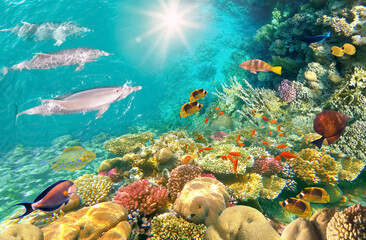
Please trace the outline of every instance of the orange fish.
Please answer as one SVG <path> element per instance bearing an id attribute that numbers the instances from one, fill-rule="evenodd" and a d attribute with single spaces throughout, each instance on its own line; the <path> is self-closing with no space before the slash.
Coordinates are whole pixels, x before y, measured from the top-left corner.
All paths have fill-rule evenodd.
<path id="1" fill-rule="evenodd" d="M 273 120 L 269 121 L 269 123 L 277 123 L 277 121 L 276 120 Z"/>
<path id="2" fill-rule="evenodd" d="M 245 144 L 243 143 L 238 143 L 239 146 L 245 146 Z"/>
<path id="3" fill-rule="evenodd" d="M 281 156 L 287 159 L 296 158 L 296 156 L 291 153 L 287 151 L 284 152 L 283 153 L 282 151 Z"/>
<path id="4" fill-rule="evenodd" d="M 240 134 L 239 134 L 236 140 L 237 143 L 239 141 L 241 137 Z"/>
<path id="5" fill-rule="evenodd" d="M 272 132 L 273 131 L 269 130 L 269 133 L 271 137 L 273 136 Z"/>
<path id="6" fill-rule="evenodd" d="M 224 112 L 219 112 L 219 116 L 220 115 L 224 114 Z"/>
<path id="7" fill-rule="evenodd" d="M 212 150 L 212 148 L 210 147 L 206 147 L 202 150 Z"/>
<path id="8" fill-rule="evenodd" d="M 233 161 L 234 172 L 236 176 L 237 177 L 238 177 L 237 174 L 237 168 L 238 158 Z"/>
<path id="9" fill-rule="evenodd" d="M 251 135 L 252 137 L 255 133 L 255 129 L 253 129 Z"/>
<path id="10" fill-rule="evenodd" d="M 202 149 L 201 149 L 197 152 L 200 153 L 204 150 Z"/>
<path id="11" fill-rule="evenodd" d="M 250 159 L 252 157 L 250 156 L 249 155 L 247 159 Z"/>
<path id="12" fill-rule="evenodd" d="M 262 144 L 266 145 L 270 145 L 271 144 L 265 141 L 263 141 Z"/>
<path id="13" fill-rule="evenodd" d="M 309 187 L 303 189 L 300 194 L 299 193 L 296 197 L 304 200 L 309 202 L 320 203 L 325 203 L 330 202 L 330 197 L 328 193 L 327 193 L 325 189 L 317 187 Z"/>
<path id="14" fill-rule="evenodd" d="M 189 156 L 186 156 L 183 162 L 184 164 L 189 161 L 192 157 L 188 155 Z"/>
<path id="15" fill-rule="evenodd" d="M 197 138 L 197 140 L 202 139 L 202 136 L 201 136 Z"/>
<path id="16" fill-rule="evenodd" d="M 186 143 L 185 145 L 186 151 L 188 147 Z"/>
<path id="17" fill-rule="evenodd" d="M 229 155 L 234 156 L 239 156 L 240 158 L 241 154 L 240 152 L 229 152 Z"/>
<path id="18" fill-rule="evenodd" d="M 189 129 L 187 128 L 189 127 L 185 126 L 186 129 Z"/>
<path id="19" fill-rule="evenodd" d="M 278 131 L 282 130 L 281 129 L 281 125 L 278 125 L 277 130 Z"/>
<path id="20" fill-rule="evenodd" d="M 255 110 L 251 110 L 252 115 L 254 112 L 255 114 Z"/>
<path id="21" fill-rule="evenodd" d="M 282 67 L 278 66 L 274 67 L 267 63 L 261 60 L 257 59 L 252 59 L 254 60 L 250 60 L 240 63 L 240 67 L 246 70 L 248 70 L 252 73 L 257 74 L 257 71 L 262 71 L 267 72 L 271 71 L 277 74 L 281 75 L 281 73 Z"/>
<path id="22" fill-rule="evenodd" d="M 228 158 L 228 156 L 222 156 L 220 157 L 224 160 L 227 160 Z"/>
<path id="23" fill-rule="evenodd" d="M 234 160 L 232 156 L 229 155 L 227 156 L 230 161 L 234 163 Z"/>
<path id="24" fill-rule="evenodd" d="M 265 121 L 268 121 L 268 118 L 265 116 L 260 117 Z"/>
<path id="25" fill-rule="evenodd" d="M 209 119 L 210 118 L 205 118 L 204 124 L 206 124 Z"/>
<path id="26" fill-rule="evenodd" d="M 279 136 L 283 137 L 286 136 L 282 133 L 280 133 Z"/>
<path id="27" fill-rule="evenodd" d="M 285 144 L 281 144 L 277 146 L 278 149 L 283 148 L 285 148 L 289 145 Z"/>
<path id="28" fill-rule="evenodd" d="M 268 169 L 268 166 L 264 165 L 265 166 L 262 166 L 263 171 L 264 170 Z"/>
<path id="29" fill-rule="evenodd" d="M 281 155 L 279 155 L 274 158 L 274 159 L 280 161 L 282 159 Z"/>
<path id="30" fill-rule="evenodd" d="M 216 109 L 217 110 L 221 108 L 217 106 Z"/>
<path id="31" fill-rule="evenodd" d="M 260 128 L 263 128 L 264 126 L 265 125 L 261 125 Z"/>
<path id="32" fill-rule="evenodd" d="M 262 158 L 260 159 L 264 159 L 264 156 L 263 155 L 259 156 Z"/>

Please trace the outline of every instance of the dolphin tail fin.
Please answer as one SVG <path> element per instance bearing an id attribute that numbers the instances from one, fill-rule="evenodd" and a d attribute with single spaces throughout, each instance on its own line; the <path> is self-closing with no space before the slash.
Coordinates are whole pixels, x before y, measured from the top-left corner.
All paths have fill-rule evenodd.
<path id="1" fill-rule="evenodd" d="M 24 206 L 26 210 L 25 213 L 17 217 L 13 218 L 14 219 L 21 218 L 29 214 L 35 210 L 32 207 L 32 203 L 28 203 L 24 202 L 25 203 L 19 203 L 14 205 L 9 208 L 11 208 L 15 206 L 20 205 Z"/>
<path id="2" fill-rule="evenodd" d="M 4 66 L 2 70 L 3 72 L 3 76 L 4 76 L 8 73 L 9 69 L 10 68 L 5 67 Z"/>

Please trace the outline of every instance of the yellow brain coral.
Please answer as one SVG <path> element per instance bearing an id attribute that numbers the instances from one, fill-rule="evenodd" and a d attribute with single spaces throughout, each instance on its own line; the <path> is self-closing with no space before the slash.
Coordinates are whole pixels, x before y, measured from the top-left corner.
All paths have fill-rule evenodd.
<path id="1" fill-rule="evenodd" d="M 107 176 L 102 176 L 91 174 L 87 174 L 80 177 L 74 181 L 74 183 L 77 187 L 78 194 L 82 200 L 84 206 L 90 206 L 104 201 L 108 201 L 108 195 L 112 187 L 113 183 Z"/>
<path id="2" fill-rule="evenodd" d="M 337 184 L 338 180 L 338 174 L 341 169 L 341 164 L 336 161 L 329 155 L 323 152 L 320 152 L 315 149 L 306 148 L 302 150 L 297 154 L 297 158 L 294 158 L 289 161 L 288 162 L 294 171 L 297 177 L 309 184 L 320 183 L 327 183 L 331 185 Z"/>
<path id="3" fill-rule="evenodd" d="M 110 140 L 105 144 L 104 148 L 108 151 L 117 155 L 123 155 L 130 152 L 133 152 L 135 149 L 140 148 L 145 146 L 145 142 L 153 137 L 153 133 L 149 132 L 143 132 L 145 133 L 133 134 L 127 134 L 122 136 L 115 139 Z"/>
<path id="4" fill-rule="evenodd" d="M 41 229 L 43 231 L 45 240 L 70 240 L 83 239 L 94 240 L 101 239 L 108 240 L 117 239 L 121 240 L 128 239 L 131 232 L 131 228 L 127 221 L 127 212 L 125 208 L 115 203 L 109 202 L 101 203 L 90 207 L 86 207 L 74 212 L 70 213 L 51 224 Z"/>

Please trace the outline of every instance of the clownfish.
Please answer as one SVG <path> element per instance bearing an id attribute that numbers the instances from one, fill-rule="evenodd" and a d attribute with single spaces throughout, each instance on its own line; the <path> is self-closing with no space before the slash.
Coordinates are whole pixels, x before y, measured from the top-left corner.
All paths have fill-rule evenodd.
<path id="1" fill-rule="evenodd" d="M 197 102 L 190 102 L 185 104 L 181 107 L 180 116 L 181 118 L 190 116 L 191 115 L 195 113 L 198 113 L 199 111 L 203 106 L 203 105 Z"/>
<path id="2" fill-rule="evenodd" d="M 312 214 L 312 210 L 309 204 L 305 201 L 301 199 L 293 198 L 289 198 L 285 200 L 281 202 L 280 201 L 280 205 L 286 210 L 298 216 L 299 217 L 303 217 L 308 219 L 310 218 Z"/>
<path id="3" fill-rule="evenodd" d="M 307 187 L 309 188 L 304 188 L 296 197 L 303 200 L 310 202 L 319 203 L 325 203 L 330 202 L 330 197 L 328 193 L 323 188 L 315 187 Z"/>
<path id="4" fill-rule="evenodd" d="M 202 89 L 199 89 L 192 91 L 190 95 L 189 102 L 193 102 L 198 100 L 202 98 L 203 100 L 205 96 L 206 96 L 208 92 L 206 90 Z"/>

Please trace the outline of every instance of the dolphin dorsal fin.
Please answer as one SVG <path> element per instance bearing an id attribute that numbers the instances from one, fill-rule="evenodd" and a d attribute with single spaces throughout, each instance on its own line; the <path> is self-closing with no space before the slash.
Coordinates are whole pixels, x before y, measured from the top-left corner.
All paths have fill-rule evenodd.
<path id="1" fill-rule="evenodd" d="M 51 55 L 50 54 L 42 53 L 34 53 L 35 55 L 45 57 L 50 57 Z"/>
<path id="2" fill-rule="evenodd" d="M 63 150 L 63 153 L 66 153 L 72 151 L 79 150 L 83 150 L 85 149 L 79 146 L 75 146 L 73 147 L 67 148 Z"/>

